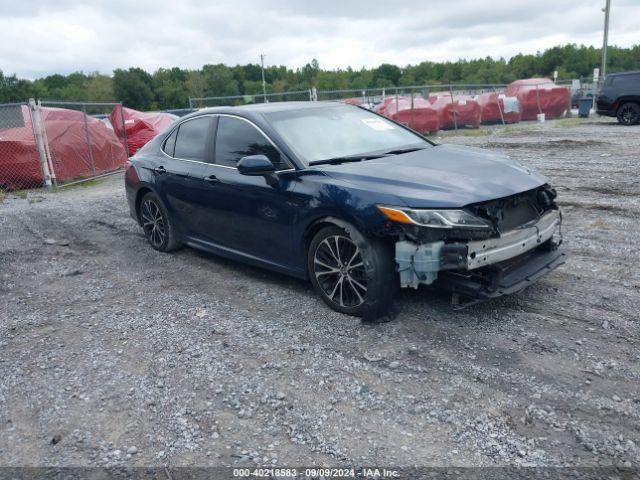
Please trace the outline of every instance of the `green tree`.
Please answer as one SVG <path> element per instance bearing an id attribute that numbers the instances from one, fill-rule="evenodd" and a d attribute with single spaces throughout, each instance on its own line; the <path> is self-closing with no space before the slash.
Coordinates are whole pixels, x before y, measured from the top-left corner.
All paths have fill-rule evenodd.
<path id="1" fill-rule="evenodd" d="M 155 99 L 152 87 L 152 78 L 148 73 L 139 68 L 129 68 L 128 70 L 116 69 L 113 76 L 113 90 L 117 100 L 127 106 L 135 109 L 144 110 L 152 108 Z"/>
<path id="2" fill-rule="evenodd" d="M 240 94 L 239 88 L 237 80 L 233 78 L 233 73 L 230 68 L 223 64 L 219 64 L 215 65 L 205 65 L 202 70 L 202 72 L 205 88 L 205 96 L 232 96 Z"/>
<path id="3" fill-rule="evenodd" d="M 402 75 L 402 71 L 398 66 L 389 64 L 383 64 L 373 70 L 373 80 L 374 86 L 379 87 L 395 86 L 399 85 L 399 80 Z"/>
<path id="4" fill-rule="evenodd" d="M 91 101 L 98 102 L 111 102 L 114 100 L 115 96 L 113 88 L 113 79 L 109 76 L 96 73 L 90 75 L 86 85 L 86 98 Z"/>

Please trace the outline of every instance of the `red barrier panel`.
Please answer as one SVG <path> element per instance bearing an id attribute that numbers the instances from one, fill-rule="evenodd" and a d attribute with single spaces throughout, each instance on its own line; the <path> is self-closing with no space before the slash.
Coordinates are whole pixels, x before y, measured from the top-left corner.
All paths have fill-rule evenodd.
<path id="1" fill-rule="evenodd" d="M 505 123 L 518 123 L 521 119 L 521 114 L 519 104 L 517 97 L 508 97 L 503 94 L 499 94 L 494 92 L 487 92 L 478 95 L 476 99 L 481 108 L 481 120 L 483 124 L 502 123 L 503 119 Z"/>
<path id="2" fill-rule="evenodd" d="M 3 123 L 9 128 L 0 128 L 0 187 L 10 190 L 43 186 L 43 176 L 39 161 L 39 156 L 32 128 L 28 106 L 17 106 L 2 108 Z"/>
<path id="3" fill-rule="evenodd" d="M 41 108 L 41 116 L 57 181 L 64 182 L 111 171 L 123 166 L 126 160 L 126 155 L 123 144 L 118 140 L 113 131 L 100 120 L 87 116 L 85 130 L 85 117 L 84 113 L 72 110 L 53 108 Z"/>
<path id="4" fill-rule="evenodd" d="M 395 121 L 403 124 L 416 131 L 422 133 L 439 131 L 440 127 L 438 112 L 433 107 L 430 102 L 421 97 L 417 97 L 413 99 L 413 105 L 410 97 L 399 96 L 396 102 L 396 97 L 386 97 L 376 109 L 376 111 L 390 118 Z"/>
<path id="5" fill-rule="evenodd" d="M 47 143 L 54 174 L 59 183 L 92 176 L 114 170 L 124 165 L 126 158 L 124 147 L 112 131 L 101 121 L 91 117 L 85 117 L 82 112 L 72 110 L 53 108 L 40 108 L 44 139 Z M 33 128 L 27 105 L 22 107 L 24 125 L 18 128 L 0 129 L 0 184 L 12 189 L 42 187 L 43 179 L 38 150 L 33 132 Z"/>
<path id="6" fill-rule="evenodd" d="M 508 85 L 506 91 L 506 96 L 517 96 L 520 103 L 522 120 L 536 120 L 538 113 L 544 113 L 547 119 L 563 117 L 570 107 L 570 91 L 568 87 L 556 86 L 553 81 L 547 78 L 535 78 L 530 79 L 517 80 Z"/>
<path id="7" fill-rule="evenodd" d="M 438 113 L 439 120 L 441 129 L 448 129 L 467 126 L 474 128 L 479 128 L 481 120 L 481 108 L 477 101 L 470 96 L 462 95 L 453 95 L 453 102 L 450 94 L 441 94 L 429 95 L 429 101 Z"/>
<path id="8" fill-rule="evenodd" d="M 363 103 L 363 101 L 361 97 L 350 97 L 352 98 L 343 99 L 342 102 L 352 105 L 362 105 Z"/>
<path id="9" fill-rule="evenodd" d="M 396 103 L 396 97 L 388 96 L 390 97 L 384 97 L 381 102 L 373 109 L 378 113 L 383 115 L 387 115 L 387 109 L 391 103 Z M 403 102 L 407 97 L 401 96 L 398 97 L 398 102 Z"/>
<path id="10" fill-rule="evenodd" d="M 168 127 L 178 117 L 171 114 L 160 112 L 142 112 L 117 105 L 109 116 L 109 119 L 114 128 L 115 132 L 122 137 L 123 129 L 126 134 L 127 143 L 129 155 L 134 155 L 137 151 L 154 137 Z"/>

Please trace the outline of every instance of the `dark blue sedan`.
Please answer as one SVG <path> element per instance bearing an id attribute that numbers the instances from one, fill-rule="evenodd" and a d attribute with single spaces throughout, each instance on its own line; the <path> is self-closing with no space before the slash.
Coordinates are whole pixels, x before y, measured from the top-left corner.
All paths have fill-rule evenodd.
<path id="1" fill-rule="evenodd" d="M 564 255 L 559 248 L 561 216 L 555 201 L 556 192 L 538 172 L 507 157 L 478 149 L 435 144 L 400 124 L 357 106 L 320 102 L 291 102 L 200 110 L 181 119 L 138 151 L 127 166 L 125 181 L 130 210 L 152 247 L 164 253 L 186 245 L 311 281 L 320 296 L 333 309 L 371 321 L 388 320 L 397 288 L 430 285 L 452 291 L 454 301 L 460 306 L 518 291 L 564 262 Z"/>

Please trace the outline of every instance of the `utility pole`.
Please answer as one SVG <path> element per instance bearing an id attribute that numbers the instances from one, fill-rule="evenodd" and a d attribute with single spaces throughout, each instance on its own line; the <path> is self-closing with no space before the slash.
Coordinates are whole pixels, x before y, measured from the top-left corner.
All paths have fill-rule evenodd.
<path id="1" fill-rule="evenodd" d="M 264 59 L 265 55 L 264 54 L 260 54 L 261 64 L 262 77 L 263 97 L 264 103 L 267 103 L 266 90 L 266 86 L 264 68 Z M 610 0 L 607 0 L 607 4 L 608 2 Z"/>
<path id="2" fill-rule="evenodd" d="M 602 53 L 601 73 L 603 79 L 606 74 L 607 54 L 608 36 L 609 24 L 610 4 L 610 0 L 606 0 L 606 4 L 603 10 L 605 14 L 604 25 L 604 33 Z"/>

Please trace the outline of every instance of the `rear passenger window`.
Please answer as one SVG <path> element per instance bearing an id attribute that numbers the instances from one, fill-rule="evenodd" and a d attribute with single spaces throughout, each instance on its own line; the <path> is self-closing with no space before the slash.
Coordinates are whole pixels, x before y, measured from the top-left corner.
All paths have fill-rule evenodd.
<path id="1" fill-rule="evenodd" d="M 171 134 L 165 141 L 165 143 L 163 148 L 164 152 L 170 156 L 174 156 L 175 143 L 177 134 L 177 129 L 175 129 Z"/>
<path id="2" fill-rule="evenodd" d="M 177 158 L 205 162 L 206 160 L 205 156 L 207 143 L 207 137 L 211 123 L 212 117 L 207 116 L 197 118 L 183 122 L 178 128 L 177 135 L 175 142 L 175 151 L 174 156 Z"/>

